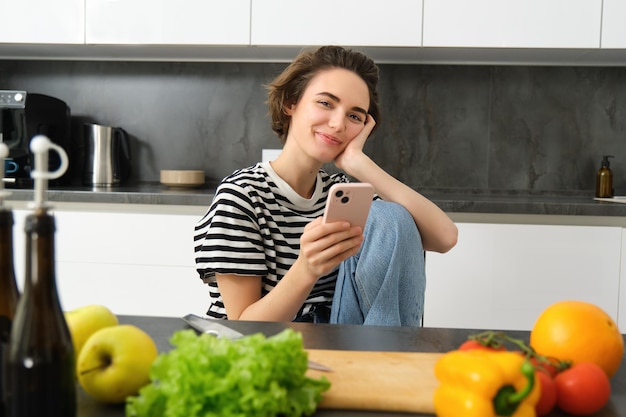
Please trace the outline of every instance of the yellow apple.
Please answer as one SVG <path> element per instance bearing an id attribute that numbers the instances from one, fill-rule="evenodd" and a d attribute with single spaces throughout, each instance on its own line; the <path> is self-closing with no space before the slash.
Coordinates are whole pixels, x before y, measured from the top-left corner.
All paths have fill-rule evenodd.
<path id="1" fill-rule="evenodd" d="M 124 324 L 101 329 L 92 335 L 85 344 L 79 356 L 76 367 L 79 383 L 86 393 L 98 401 L 108 403 L 119 403 L 124 402 L 127 396 L 136 395 L 139 389 L 150 382 L 150 367 L 158 355 L 158 351 L 156 345 L 151 337 L 141 329 L 133 325 Z"/>
<path id="2" fill-rule="evenodd" d="M 92 334 L 101 329 L 107 327 L 114 326 L 119 324 L 117 316 L 104 306 L 95 304 L 77 308 L 71 311 L 65 312 L 64 316 L 70 331 L 74 348 L 76 361 L 77 360 L 81 350 L 85 343 Z"/>

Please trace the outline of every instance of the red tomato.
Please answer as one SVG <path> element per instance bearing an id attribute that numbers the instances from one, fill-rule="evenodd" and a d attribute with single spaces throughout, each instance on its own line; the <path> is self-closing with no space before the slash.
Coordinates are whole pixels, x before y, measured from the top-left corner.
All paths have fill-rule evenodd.
<path id="1" fill-rule="evenodd" d="M 467 340 L 459 346 L 458 350 L 469 350 L 478 349 L 487 350 L 494 351 L 492 350 L 503 351 L 507 349 L 503 346 L 500 346 L 496 348 L 491 346 L 486 346 L 475 340 Z"/>
<path id="2" fill-rule="evenodd" d="M 555 406 L 557 401 L 557 393 L 555 383 L 551 375 L 545 371 L 537 370 L 535 373 L 536 382 L 541 386 L 541 393 L 539 401 L 535 406 L 536 414 L 540 417 L 549 414 Z"/>
<path id="3" fill-rule="evenodd" d="M 579 363 L 566 370 L 557 374 L 554 380 L 557 393 L 557 406 L 562 410 L 572 415 L 583 416 L 594 414 L 605 406 L 609 399 L 611 389 L 609 380 L 604 370 L 594 363 Z"/>

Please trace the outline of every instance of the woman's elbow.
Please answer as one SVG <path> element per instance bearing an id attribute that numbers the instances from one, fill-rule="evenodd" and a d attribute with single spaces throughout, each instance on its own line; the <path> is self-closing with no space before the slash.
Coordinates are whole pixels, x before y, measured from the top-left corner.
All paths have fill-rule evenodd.
<path id="1" fill-rule="evenodd" d="M 449 227 L 447 227 L 445 231 L 441 233 L 437 247 L 434 251 L 441 253 L 446 253 L 452 249 L 456 245 L 458 241 L 458 230 L 457 226 L 452 222 Z"/>

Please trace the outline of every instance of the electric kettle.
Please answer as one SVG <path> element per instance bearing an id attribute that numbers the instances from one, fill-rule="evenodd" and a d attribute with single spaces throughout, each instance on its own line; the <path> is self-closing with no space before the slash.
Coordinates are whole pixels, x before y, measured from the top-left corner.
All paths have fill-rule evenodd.
<path id="1" fill-rule="evenodd" d="M 83 171 L 83 184 L 92 186 L 103 187 L 118 186 L 129 177 L 131 165 L 130 160 L 130 145 L 128 135 L 124 129 L 117 127 L 106 126 L 95 124 L 84 124 L 85 158 L 85 163 Z"/>

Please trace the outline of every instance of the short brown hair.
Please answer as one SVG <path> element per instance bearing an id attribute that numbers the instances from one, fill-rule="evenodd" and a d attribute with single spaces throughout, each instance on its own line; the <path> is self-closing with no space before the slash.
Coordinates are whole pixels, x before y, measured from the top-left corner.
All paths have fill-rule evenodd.
<path id="1" fill-rule="evenodd" d="M 293 104 L 297 104 L 312 78 L 321 71 L 334 68 L 342 68 L 354 72 L 365 82 L 368 88 L 370 101 L 368 112 L 376 122 L 375 129 L 379 126 L 381 117 L 377 87 L 379 79 L 379 70 L 374 61 L 362 53 L 337 46 L 324 46 L 314 51 L 302 51 L 285 70 L 268 85 L 268 103 L 272 129 L 278 136 L 283 144 L 285 143 L 292 118 L 284 111 Z"/>

